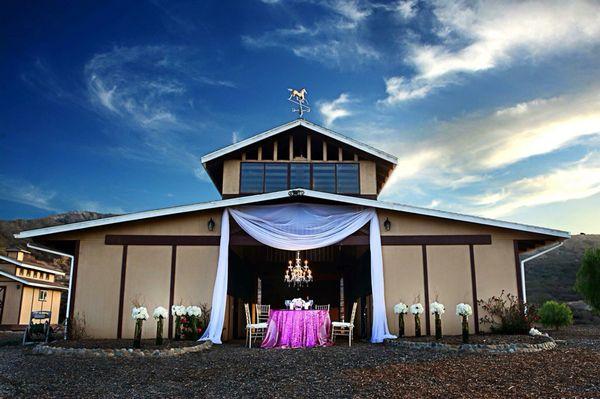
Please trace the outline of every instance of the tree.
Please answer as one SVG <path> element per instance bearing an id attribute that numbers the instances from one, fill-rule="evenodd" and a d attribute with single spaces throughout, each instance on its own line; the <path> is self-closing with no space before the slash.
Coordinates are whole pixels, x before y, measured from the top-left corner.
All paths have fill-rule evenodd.
<path id="1" fill-rule="evenodd" d="M 550 326 L 556 329 L 563 326 L 568 326 L 572 324 L 573 320 L 573 315 L 571 309 L 565 304 L 551 300 L 544 303 L 538 312 L 539 317 L 542 324 L 547 327 Z"/>
<path id="2" fill-rule="evenodd" d="M 577 274 L 575 288 L 584 298 L 587 303 L 593 308 L 595 312 L 600 312 L 600 248 L 593 249 L 588 249 L 584 254 L 580 268 Z"/>

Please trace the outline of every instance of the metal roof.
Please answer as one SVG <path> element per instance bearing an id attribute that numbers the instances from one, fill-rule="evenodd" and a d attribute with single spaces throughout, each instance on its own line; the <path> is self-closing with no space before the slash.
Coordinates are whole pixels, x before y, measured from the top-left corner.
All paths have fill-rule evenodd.
<path id="1" fill-rule="evenodd" d="M 36 270 L 46 272 L 57 275 L 61 275 L 64 276 L 65 274 L 64 272 L 51 268 L 40 265 L 37 265 L 16 260 L 16 259 L 0 255 L 0 259 L 13 264 L 17 266 Z"/>
<path id="2" fill-rule="evenodd" d="M 23 278 L 6 272 L 0 269 L 0 275 L 13 280 L 21 283 L 25 285 L 37 287 L 42 288 L 52 289 L 67 290 L 67 288 L 59 283 L 55 282 L 46 282 L 35 280 L 28 278 Z"/>
<path id="3" fill-rule="evenodd" d="M 15 238 L 29 238 L 115 224 L 171 215 L 250 204 L 287 198 L 295 191 L 301 191 L 303 196 L 311 198 L 362 206 L 446 219 L 514 230 L 570 239 L 570 234 L 564 231 L 486 218 L 400 204 L 364 198 L 334 194 L 304 189 L 294 189 L 234 198 L 160 209 L 139 212 L 99 219 L 25 231 L 14 235 Z"/>
<path id="4" fill-rule="evenodd" d="M 215 151 L 206 155 L 200 159 L 203 164 L 210 161 L 230 153 L 288 130 L 298 126 L 302 126 L 341 142 L 359 149 L 374 156 L 385 160 L 395 165 L 397 164 L 397 157 L 346 136 L 303 119 L 297 119 L 233 144 Z"/>

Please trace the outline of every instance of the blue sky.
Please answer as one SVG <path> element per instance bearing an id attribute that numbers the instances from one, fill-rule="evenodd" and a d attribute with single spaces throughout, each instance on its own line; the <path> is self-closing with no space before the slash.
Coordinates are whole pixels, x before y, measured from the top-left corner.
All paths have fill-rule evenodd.
<path id="1" fill-rule="evenodd" d="M 293 119 L 287 99 L 287 87 L 307 87 L 313 110 L 306 118 L 399 156 L 399 164 L 381 199 L 581 232 L 600 232 L 600 4 L 596 1 L 480 1 L 298 1 L 182 2 L 156 0 L 129 2 L 3 2 L 0 25 L 0 219 L 36 217 L 74 209 L 121 213 L 210 200 L 219 197 L 199 163 L 201 155 Z"/>

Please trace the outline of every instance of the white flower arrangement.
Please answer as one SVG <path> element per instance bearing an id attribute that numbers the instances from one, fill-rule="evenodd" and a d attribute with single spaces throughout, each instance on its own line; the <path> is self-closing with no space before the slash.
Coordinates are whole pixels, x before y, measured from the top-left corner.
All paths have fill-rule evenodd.
<path id="1" fill-rule="evenodd" d="M 471 307 L 469 304 L 463 303 L 459 303 L 456 307 L 456 314 L 459 316 L 471 316 L 473 312 Z"/>
<path id="2" fill-rule="evenodd" d="M 543 333 L 539 331 L 539 330 L 535 328 L 531 328 L 529 332 L 529 335 L 534 337 L 538 336 L 542 336 L 546 337 L 550 336 L 546 333 Z"/>
<path id="3" fill-rule="evenodd" d="M 186 315 L 186 307 L 182 305 L 173 305 L 171 308 L 171 312 L 173 316 L 182 316 Z"/>
<path id="4" fill-rule="evenodd" d="M 304 308 L 305 304 L 305 302 L 303 299 L 299 298 L 294 298 L 290 303 L 290 309 L 300 309 Z"/>
<path id="5" fill-rule="evenodd" d="M 418 303 L 414 304 L 413 303 L 410 307 L 410 313 L 414 315 L 419 315 L 423 313 L 424 311 L 422 304 Z"/>
<path id="6" fill-rule="evenodd" d="M 202 312 L 201 308 L 197 306 L 188 306 L 186 309 L 186 314 L 189 316 L 201 317 Z"/>
<path id="7" fill-rule="evenodd" d="M 168 316 L 168 310 L 161 306 L 159 306 L 155 308 L 153 312 L 153 318 L 157 320 L 161 318 L 165 320 Z"/>
<path id="8" fill-rule="evenodd" d="M 441 316 L 442 315 L 445 313 L 445 307 L 443 304 L 439 303 L 436 301 L 434 301 L 434 302 L 430 304 L 430 311 L 432 315 L 433 315 L 437 314 Z"/>
<path id="9" fill-rule="evenodd" d="M 133 307 L 132 310 L 132 318 L 136 320 L 147 320 L 149 317 L 148 311 L 147 311 L 146 307 L 140 306 L 142 307 Z"/>
<path id="10" fill-rule="evenodd" d="M 401 302 L 395 305 L 394 306 L 394 312 L 397 314 L 406 314 L 408 311 L 408 306 L 405 304 Z"/>

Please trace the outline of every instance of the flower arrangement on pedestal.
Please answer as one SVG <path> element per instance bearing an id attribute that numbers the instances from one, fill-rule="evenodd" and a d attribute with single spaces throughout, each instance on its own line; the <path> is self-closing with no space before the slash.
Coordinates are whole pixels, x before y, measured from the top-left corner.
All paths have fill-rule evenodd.
<path id="1" fill-rule="evenodd" d="M 421 331 L 420 316 L 424 311 L 422 304 L 418 303 L 416 303 L 410 306 L 410 313 L 414 315 L 415 321 L 415 334 L 416 338 L 421 336 Z"/>
<path id="2" fill-rule="evenodd" d="M 395 305 L 394 306 L 394 313 L 398 314 L 399 320 L 399 324 L 398 337 L 403 337 L 405 332 L 404 314 L 408 313 L 408 306 L 401 302 Z"/>
<path id="3" fill-rule="evenodd" d="M 462 339 L 463 343 L 468 343 L 469 339 L 469 332 L 468 317 L 473 313 L 471 306 L 468 304 L 463 303 L 459 303 L 456 307 L 456 314 L 462 318 Z"/>
<path id="4" fill-rule="evenodd" d="M 186 309 L 186 316 L 184 320 L 182 320 L 182 332 L 186 339 L 194 340 L 198 340 L 199 334 L 203 331 L 198 325 L 199 318 L 202 314 L 202 309 L 198 306 L 188 306 Z"/>
<path id="5" fill-rule="evenodd" d="M 163 325 L 164 321 L 168 316 L 168 310 L 163 307 L 159 306 L 154 309 L 153 316 L 157 323 L 156 337 L 155 341 L 156 345 L 163 345 Z"/>
<path id="6" fill-rule="evenodd" d="M 430 310 L 431 314 L 435 316 L 435 336 L 436 340 L 442 339 L 442 332 L 441 317 L 445 312 L 445 306 L 435 301 L 430 304 Z"/>
<path id="7" fill-rule="evenodd" d="M 133 347 L 139 349 L 141 346 L 142 328 L 143 322 L 149 318 L 148 312 L 146 308 L 142 306 L 138 307 L 132 307 L 132 317 L 135 321 L 135 325 Z"/>
<path id="8" fill-rule="evenodd" d="M 175 320 L 175 332 L 174 337 L 175 341 L 179 341 L 181 338 L 181 333 L 182 317 L 185 316 L 186 312 L 186 307 L 182 305 L 173 305 L 171 309 L 171 313 Z"/>

